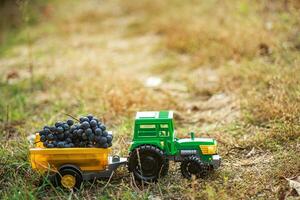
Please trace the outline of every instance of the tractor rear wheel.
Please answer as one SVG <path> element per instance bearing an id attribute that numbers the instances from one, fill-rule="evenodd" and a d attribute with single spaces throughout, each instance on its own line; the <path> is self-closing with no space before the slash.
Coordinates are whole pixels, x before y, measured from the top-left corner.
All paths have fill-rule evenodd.
<path id="1" fill-rule="evenodd" d="M 182 161 L 181 166 L 181 171 L 182 175 L 186 178 L 191 179 L 193 175 L 197 177 L 195 178 L 204 178 L 208 175 L 209 169 L 209 167 L 202 162 L 199 157 L 194 156 L 190 156 L 186 158 Z"/>
<path id="2" fill-rule="evenodd" d="M 164 152 L 158 148 L 154 146 L 148 145 L 144 145 L 137 148 L 130 153 L 128 163 L 128 167 L 129 171 L 133 173 L 135 178 L 140 181 L 150 182 L 155 181 L 159 178 L 166 175 L 168 172 L 169 165 L 168 160 L 164 154 Z"/>

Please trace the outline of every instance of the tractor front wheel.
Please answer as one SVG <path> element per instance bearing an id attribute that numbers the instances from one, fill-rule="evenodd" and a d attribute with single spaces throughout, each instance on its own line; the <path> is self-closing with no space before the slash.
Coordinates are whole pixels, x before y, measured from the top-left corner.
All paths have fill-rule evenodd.
<path id="1" fill-rule="evenodd" d="M 137 148 L 130 153 L 128 163 L 128 167 L 129 171 L 133 173 L 135 178 L 138 180 L 148 182 L 156 181 L 158 178 L 167 174 L 169 165 L 168 166 L 168 161 L 162 150 L 154 146 L 148 145 L 144 145 Z"/>
<path id="2" fill-rule="evenodd" d="M 186 178 L 191 179 L 193 175 L 197 178 L 204 178 L 208 175 L 209 171 L 209 167 L 202 162 L 199 157 L 193 156 L 189 156 L 182 161 L 181 166 L 181 171 L 182 175 Z"/>

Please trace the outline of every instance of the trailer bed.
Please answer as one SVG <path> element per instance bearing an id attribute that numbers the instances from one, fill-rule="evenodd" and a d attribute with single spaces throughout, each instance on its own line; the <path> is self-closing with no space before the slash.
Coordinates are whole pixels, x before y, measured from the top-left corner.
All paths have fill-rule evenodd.
<path id="1" fill-rule="evenodd" d="M 105 170 L 109 163 L 109 156 L 108 156 L 111 151 L 110 147 L 105 149 L 103 148 L 49 148 L 30 148 L 30 160 L 32 168 L 38 171 L 43 172 L 49 170 L 53 170 L 55 171 L 59 169 L 59 167 L 65 164 L 70 164 L 78 166 L 81 170 L 86 171 L 96 171 Z"/>

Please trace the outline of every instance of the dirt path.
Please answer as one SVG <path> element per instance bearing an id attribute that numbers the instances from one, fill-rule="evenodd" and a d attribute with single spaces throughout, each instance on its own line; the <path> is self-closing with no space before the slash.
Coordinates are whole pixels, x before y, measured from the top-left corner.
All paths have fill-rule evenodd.
<path id="1" fill-rule="evenodd" d="M 36 75 L 45 75 L 45 71 L 49 69 L 52 72 L 46 75 L 53 79 L 59 75 L 68 74 L 72 72 L 71 76 L 77 79 L 82 76 L 82 71 L 88 70 L 87 73 L 88 78 L 96 78 L 88 72 L 93 69 L 97 72 L 109 71 L 107 75 L 119 77 L 125 76 L 130 80 L 138 80 L 143 83 L 146 89 L 153 90 L 160 95 L 169 95 L 178 104 L 181 109 L 180 119 L 191 126 L 192 124 L 201 125 L 201 129 L 208 130 L 214 128 L 217 124 L 231 122 L 239 116 L 239 104 L 236 99 L 232 94 L 220 93 L 210 95 L 212 96 L 202 95 L 195 96 L 191 90 L 187 87 L 186 82 L 174 80 L 166 80 L 164 73 L 160 76 L 151 73 L 151 67 L 158 63 L 163 59 L 161 53 L 156 50 L 161 38 L 154 34 L 138 35 L 127 37 L 127 28 L 136 16 L 122 16 L 117 10 L 114 14 L 114 9 L 118 10 L 113 3 L 103 3 L 99 5 L 92 1 L 81 6 L 81 10 L 69 15 L 65 20 L 59 21 L 55 21 L 52 25 L 56 31 L 51 34 L 46 34 L 35 38 L 33 43 L 29 50 L 33 57 L 34 70 Z M 7 74 L 17 68 L 19 75 L 18 81 L 28 78 L 30 75 L 25 65 L 29 62 L 28 53 L 28 45 L 15 46 L 11 51 L 12 57 L 1 59 L 0 62 L 2 73 Z M 204 90 L 216 87 L 221 84 L 217 72 L 211 68 L 198 68 L 189 78 L 194 79 L 196 89 Z M 159 79 L 160 84 L 153 86 L 147 86 L 147 80 L 153 78 Z M 43 32 L 45 27 L 42 25 L 32 31 L 34 32 Z M 92 22 L 86 21 L 90 15 L 96 18 Z M 104 17 L 106 12 L 113 16 Z M 172 71 L 168 72 L 176 75 L 177 71 Z M 101 13 L 95 16 L 95 13 Z"/>

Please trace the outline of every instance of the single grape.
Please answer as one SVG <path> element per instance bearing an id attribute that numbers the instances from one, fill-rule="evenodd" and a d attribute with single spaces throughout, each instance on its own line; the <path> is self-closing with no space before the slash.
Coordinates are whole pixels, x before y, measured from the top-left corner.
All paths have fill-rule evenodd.
<path id="1" fill-rule="evenodd" d="M 92 142 L 88 142 L 87 145 L 89 147 L 93 147 L 93 143 Z"/>
<path id="2" fill-rule="evenodd" d="M 64 140 L 64 133 L 61 133 L 57 135 L 57 138 L 60 140 Z"/>
<path id="3" fill-rule="evenodd" d="M 70 131 L 71 133 L 75 131 L 76 130 L 76 126 L 74 125 L 73 124 L 70 128 Z"/>
<path id="4" fill-rule="evenodd" d="M 90 121 L 93 119 L 93 115 L 92 114 L 88 114 L 87 117 Z"/>
<path id="5" fill-rule="evenodd" d="M 44 141 L 46 142 L 43 142 L 43 146 L 46 147 L 47 147 L 48 143 L 48 141 Z"/>
<path id="6" fill-rule="evenodd" d="M 58 140 L 58 138 L 57 134 L 53 134 L 53 139 L 51 140 Z"/>
<path id="7" fill-rule="evenodd" d="M 71 143 L 72 142 L 71 138 L 66 138 L 65 141 L 67 143 Z"/>
<path id="8" fill-rule="evenodd" d="M 42 135 L 46 135 L 46 134 L 45 130 L 41 130 L 40 132 L 39 130 L 39 135 L 42 136 Z"/>
<path id="9" fill-rule="evenodd" d="M 41 142 L 45 142 L 46 141 L 46 137 L 47 136 L 44 135 L 40 136 L 40 140 Z"/>
<path id="10" fill-rule="evenodd" d="M 56 127 L 54 126 L 52 126 L 49 128 L 51 132 L 55 132 L 56 131 Z"/>
<path id="11" fill-rule="evenodd" d="M 108 148 L 108 144 L 106 143 L 104 143 L 102 147 L 104 148 Z"/>
<path id="12" fill-rule="evenodd" d="M 88 137 L 89 141 L 94 141 L 95 137 L 95 135 L 94 134 L 90 134 Z"/>
<path id="13" fill-rule="evenodd" d="M 98 144 L 97 142 L 96 147 L 101 148 L 103 148 L 103 144 L 99 143 Z"/>
<path id="14" fill-rule="evenodd" d="M 93 132 L 94 134 L 95 132 L 97 128 L 98 127 L 93 127 L 91 128 Z"/>
<path id="15" fill-rule="evenodd" d="M 94 119 L 97 123 L 98 125 L 99 119 L 97 117 L 93 117 L 93 121 Z"/>
<path id="16" fill-rule="evenodd" d="M 58 127 L 63 125 L 63 122 L 60 121 L 55 123 L 55 127 Z"/>
<path id="17" fill-rule="evenodd" d="M 63 127 L 59 126 L 56 128 L 56 131 L 59 133 L 63 133 L 64 131 Z"/>
<path id="18" fill-rule="evenodd" d="M 54 148 L 54 145 L 50 143 L 48 143 L 47 146 L 47 148 Z"/>
<path id="19" fill-rule="evenodd" d="M 64 147 L 65 143 L 61 141 L 62 142 L 59 142 L 57 143 L 57 147 L 62 148 Z"/>
<path id="20" fill-rule="evenodd" d="M 48 140 L 53 140 L 54 139 L 54 135 L 51 133 L 52 134 L 48 134 L 47 137 Z"/>
<path id="21" fill-rule="evenodd" d="M 85 130 L 86 135 L 88 136 L 92 134 L 93 132 L 91 128 L 89 128 Z"/>
<path id="22" fill-rule="evenodd" d="M 42 130 L 46 133 L 44 134 L 47 134 L 51 132 L 49 128 L 45 128 Z"/>
<path id="23" fill-rule="evenodd" d="M 101 124 L 100 127 L 104 132 L 106 130 L 106 126 L 103 124 Z"/>
<path id="24" fill-rule="evenodd" d="M 68 138 L 72 136 L 72 133 L 71 135 L 70 130 L 69 132 L 68 130 L 64 132 L 64 138 Z"/>
<path id="25" fill-rule="evenodd" d="M 79 127 L 79 129 L 84 129 L 84 125 L 82 124 L 80 124 Z"/>
<path id="26" fill-rule="evenodd" d="M 102 136 L 106 137 L 108 134 L 108 132 L 107 131 L 103 131 L 102 134 Z"/>
<path id="27" fill-rule="evenodd" d="M 70 128 L 68 124 L 63 124 L 63 127 L 64 131 L 69 130 L 69 128 Z"/>
<path id="28" fill-rule="evenodd" d="M 51 133 L 50 129 L 44 129 L 44 131 L 46 135 Z"/>
<path id="29" fill-rule="evenodd" d="M 80 117 L 79 120 L 80 124 L 81 123 L 84 121 L 83 117 Z"/>
<path id="30" fill-rule="evenodd" d="M 85 143 L 81 141 L 79 144 L 79 147 L 84 147 L 85 145 Z"/>
<path id="31" fill-rule="evenodd" d="M 111 135 L 107 135 L 106 139 L 107 137 L 107 143 L 111 143 L 112 142 L 112 138 Z"/>
<path id="32" fill-rule="evenodd" d="M 98 128 L 96 128 L 95 131 L 95 135 L 100 136 L 102 133 L 102 129 Z"/>
<path id="33" fill-rule="evenodd" d="M 52 145 L 53 143 L 54 147 L 57 147 L 57 143 L 59 142 L 55 141 L 52 141 Z"/>
<path id="34" fill-rule="evenodd" d="M 101 136 L 95 136 L 95 139 L 94 139 L 96 142 L 100 142 L 101 140 Z"/>
<path id="35" fill-rule="evenodd" d="M 85 121 L 81 124 L 84 129 L 86 129 L 90 127 L 90 126 L 89 122 Z"/>
<path id="36" fill-rule="evenodd" d="M 68 125 L 71 126 L 75 123 L 74 122 L 72 119 L 68 119 L 67 122 Z"/>
<path id="37" fill-rule="evenodd" d="M 107 143 L 107 138 L 105 137 L 101 137 L 99 143 L 101 143 L 102 144 Z"/>
<path id="38" fill-rule="evenodd" d="M 82 133 L 82 138 L 83 140 L 87 140 L 87 136 L 86 133 Z"/>
<path id="39" fill-rule="evenodd" d="M 75 137 L 77 136 L 77 131 L 79 130 L 75 130 L 72 132 L 72 136 Z"/>
<path id="40" fill-rule="evenodd" d="M 77 136 L 80 137 L 83 135 L 81 134 L 85 131 L 82 129 L 78 129 L 77 132 Z"/>
<path id="41" fill-rule="evenodd" d="M 97 125 L 97 123 L 94 119 L 90 121 L 90 126 L 92 127 L 96 127 Z"/>
<path id="42" fill-rule="evenodd" d="M 80 123 L 82 123 L 86 121 L 89 122 L 89 119 L 86 117 L 81 117 L 80 119 Z"/>

